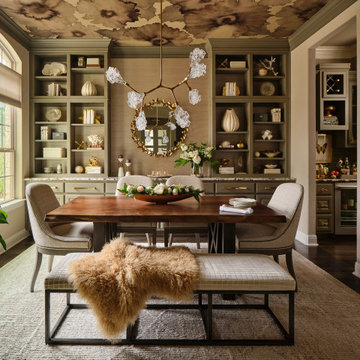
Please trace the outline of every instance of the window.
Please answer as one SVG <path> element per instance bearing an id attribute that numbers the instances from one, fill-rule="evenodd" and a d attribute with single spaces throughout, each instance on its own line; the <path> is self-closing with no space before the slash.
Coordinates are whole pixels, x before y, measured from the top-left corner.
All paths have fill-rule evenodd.
<path id="1" fill-rule="evenodd" d="M 14 107 L 6 103 L 0 102 L 0 203 L 1 203 L 14 199 L 14 178 L 15 160 L 14 133 L 15 129 L 14 129 L 16 110 Z M 14 70 L 16 64 L 13 58 L 7 50 L 5 46 L 0 41 L 0 63 Z"/>

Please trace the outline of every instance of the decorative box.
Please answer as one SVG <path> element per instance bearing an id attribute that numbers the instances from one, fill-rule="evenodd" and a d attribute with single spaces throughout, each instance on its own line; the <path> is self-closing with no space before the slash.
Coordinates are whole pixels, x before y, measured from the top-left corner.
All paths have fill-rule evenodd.
<path id="1" fill-rule="evenodd" d="M 66 138 L 66 133 L 64 132 L 52 132 L 52 139 L 55 140 L 65 140 Z"/>
<path id="2" fill-rule="evenodd" d="M 61 158 L 66 157 L 66 150 L 65 148 L 53 147 L 44 147 L 43 150 L 43 157 L 46 158 Z"/>
<path id="3" fill-rule="evenodd" d="M 257 122 L 267 122 L 268 120 L 268 114 L 266 113 L 254 113 L 254 121 Z"/>
<path id="4" fill-rule="evenodd" d="M 221 167 L 220 165 L 219 170 L 219 174 L 234 174 L 234 167 Z"/>
<path id="5" fill-rule="evenodd" d="M 95 57 L 93 58 L 87 58 L 86 61 L 86 67 L 100 67 L 100 58 Z"/>
<path id="6" fill-rule="evenodd" d="M 230 61 L 229 65 L 231 69 L 232 68 L 246 68 L 246 61 Z"/>
<path id="7" fill-rule="evenodd" d="M 102 172 L 102 167 L 100 166 L 86 166 L 85 169 L 85 173 L 88 174 L 101 174 Z"/>

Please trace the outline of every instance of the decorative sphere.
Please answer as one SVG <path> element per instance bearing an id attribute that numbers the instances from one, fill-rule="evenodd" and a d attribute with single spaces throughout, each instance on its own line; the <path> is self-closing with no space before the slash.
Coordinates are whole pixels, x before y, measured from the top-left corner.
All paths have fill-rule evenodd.
<path id="1" fill-rule="evenodd" d="M 256 151 L 254 154 L 254 156 L 258 158 L 259 156 L 260 158 L 260 152 Z"/>
<path id="2" fill-rule="evenodd" d="M 75 172 L 79 174 L 84 172 L 84 169 L 82 165 L 77 165 L 75 168 Z"/>

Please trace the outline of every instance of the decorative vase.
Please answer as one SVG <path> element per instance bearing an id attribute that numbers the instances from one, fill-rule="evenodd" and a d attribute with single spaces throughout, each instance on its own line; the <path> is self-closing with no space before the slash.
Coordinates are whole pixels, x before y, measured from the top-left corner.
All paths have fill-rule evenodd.
<path id="1" fill-rule="evenodd" d="M 199 177 L 203 177 L 203 166 L 193 166 L 191 169 L 191 175 Z"/>
<path id="2" fill-rule="evenodd" d="M 239 120 L 233 108 L 230 108 L 226 110 L 222 120 L 221 125 L 224 131 L 227 132 L 234 132 L 238 130 L 240 125 L 240 124 Z"/>
<path id="3" fill-rule="evenodd" d="M 97 91 L 96 87 L 93 82 L 90 81 L 86 81 L 82 87 L 81 91 L 81 95 L 84 96 L 95 96 L 97 95 Z"/>

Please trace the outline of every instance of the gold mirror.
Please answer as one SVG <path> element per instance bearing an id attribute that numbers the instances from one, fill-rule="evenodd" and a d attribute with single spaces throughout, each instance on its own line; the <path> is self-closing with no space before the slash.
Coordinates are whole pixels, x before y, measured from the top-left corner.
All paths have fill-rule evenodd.
<path id="1" fill-rule="evenodd" d="M 176 105 L 162 100 L 156 99 L 136 109 L 134 118 L 131 124 L 132 138 L 140 149 L 151 156 L 164 157 L 171 156 L 185 139 L 188 132 L 188 128 L 183 128 L 176 126 L 176 122 L 173 116 L 170 115 L 170 112 L 175 110 Z M 136 119 L 141 111 L 144 111 L 147 121 L 145 130 L 138 130 L 136 126 Z"/>

